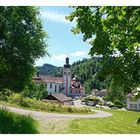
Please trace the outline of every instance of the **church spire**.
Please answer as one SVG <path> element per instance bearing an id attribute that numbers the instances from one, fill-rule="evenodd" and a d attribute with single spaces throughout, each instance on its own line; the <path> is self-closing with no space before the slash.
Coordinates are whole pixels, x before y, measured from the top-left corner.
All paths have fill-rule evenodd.
<path id="1" fill-rule="evenodd" d="M 65 63 L 64 67 L 69 68 L 70 68 L 69 59 L 69 57 L 66 57 L 66 65 Z"/>

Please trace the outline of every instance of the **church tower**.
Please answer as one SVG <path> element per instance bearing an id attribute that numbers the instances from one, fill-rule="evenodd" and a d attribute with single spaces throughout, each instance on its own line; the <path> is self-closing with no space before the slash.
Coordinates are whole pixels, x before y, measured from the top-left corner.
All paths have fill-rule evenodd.
<path id="1" fill-rule="evenodd" d="M 67 56 L 66 61 L 66 63 L 63 67 L 63 83 L 64 93 L 66 96 L 70 96 L 71 92 L 71 65 L 69 63 L 69 59 Z"/>

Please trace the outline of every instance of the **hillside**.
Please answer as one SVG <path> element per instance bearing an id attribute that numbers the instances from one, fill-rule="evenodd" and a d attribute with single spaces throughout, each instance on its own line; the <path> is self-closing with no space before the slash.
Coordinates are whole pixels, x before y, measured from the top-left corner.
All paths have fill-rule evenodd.
<path id="1" fill-rule="evenodd" d="M 42 66 L 38 66 L 36 67 L 38 72 L 39 72 L 39 75 L 45 75 L 58 76 L 62 76 L 62 67 L 58 67 L 50 64 L 45 64 Z"/>

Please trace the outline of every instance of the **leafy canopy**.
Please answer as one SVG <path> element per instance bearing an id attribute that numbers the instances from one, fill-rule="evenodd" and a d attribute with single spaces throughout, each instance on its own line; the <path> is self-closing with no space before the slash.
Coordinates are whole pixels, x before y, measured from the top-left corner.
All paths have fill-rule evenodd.
<path id="1" fill-rule="evenodd" d="M 46 43 L 47 33 L 43 31 L 42 23 L 41 22 L 38 8 L 34 7 L 21 7 L 15 6 L 17 7 L 0 7 L 0 90 L 3 88 L 7 88 L 16 91 L 21 91 L 30 81 L 32 77 L 34 69 L 34 63 L 37 58 L 44 56 L 47 52 L 46 48 L 47 44 Z"/>
<path id="2" fill-rule="evenodd" d="M 140 56 L 139 52 L 138 47 L 140 43 L 140 7 L 103 7 L 99 6 L 95 7 L 79 6 L 77 7 L 73 7 L 74 11 L 68 16 L 65 18 L 71 21 L 75 20 L 76 22 L 76 27 L 72 27 L 72 31 L 74 34 L 81 33 L 83 34 L 83 39 L 84 41 L 91 40 L 90 43 L 92 47 L 91 48 L 89 54 L 92 56 L 96 55 L 100 55 L 102 56 L 104 60 L 103 62 L 103 66 L 101 71 L 104 76 L 111 75 L 117 85 L 121 86 L 125 92 L 131 91 L 133 89 L 140 84 Z"/>

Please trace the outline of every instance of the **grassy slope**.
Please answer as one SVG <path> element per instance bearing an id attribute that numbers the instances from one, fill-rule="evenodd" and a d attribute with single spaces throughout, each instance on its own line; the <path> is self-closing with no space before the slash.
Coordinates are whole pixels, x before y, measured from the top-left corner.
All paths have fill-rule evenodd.
<path id="1" fill-rule="evenodd" d="M 38 128 L 38 123 L 30 116 L 21 115 L 16 113 L 14 113 L 4 109 L 0 109 L 0 134 L 33 134 L 38 133 L 37 126 Z"/>
<path id="2" fill-rule="evenodd" d="M 68 126 L 68 133 L 85 134 L 140 134 L 140 125 L 137 125 L 136 123 L 139 116 L 140 118 L 140 113 L 138 112 L 125 111 L 113 110 L 109 110 L 107 111 L 113 113 L 113 116 L 108 118 L 84 119 L 79 119 L 70 121 L 69 125 Z"/>

